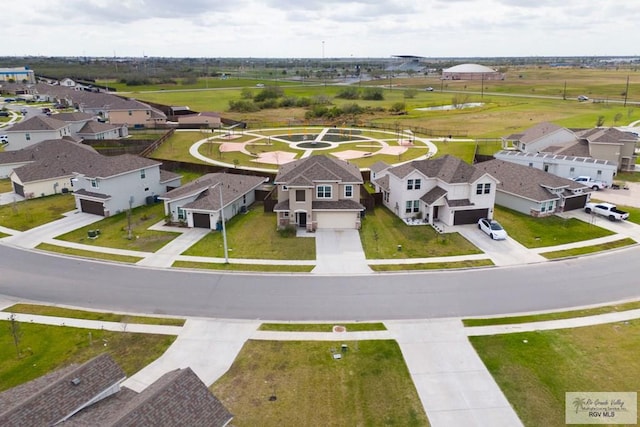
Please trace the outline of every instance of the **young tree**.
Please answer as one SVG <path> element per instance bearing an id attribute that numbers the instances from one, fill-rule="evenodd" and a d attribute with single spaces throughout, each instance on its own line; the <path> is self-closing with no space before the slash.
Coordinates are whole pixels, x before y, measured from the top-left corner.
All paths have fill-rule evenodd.
<path id="1" fill-rule="evenodd" d="M 18 359 L 20 358 L 21 352 L 19 347 L 22 336 L 22 332 L 20 328 L 20 324 L 17 319 L 15 314 L 12 313 L 9 318 L 10 323 L 9 324 L 10 332 L 12 336 Z"/>

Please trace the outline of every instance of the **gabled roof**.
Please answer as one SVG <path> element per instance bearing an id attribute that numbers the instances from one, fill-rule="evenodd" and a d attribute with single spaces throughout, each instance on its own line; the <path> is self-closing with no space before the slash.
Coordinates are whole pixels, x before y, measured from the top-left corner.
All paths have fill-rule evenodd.
<path id="1" fill-rule="evenodd" d="M 299 160 L 282 165 L 274 181 L 277 184 L 285 184 L 291 186 L 312 186 L 315 182 L 328 181 L 334 181 L 346 183 L 363 183 L 362 176 L 358 167 L 345 161 L 322 155 L 318 155 Z"/>
<path id="2" fill-rule="evenodd" d="M 639 137 L 629 132 L 624 132 L 614 128 L 594 128 L 583 131 L 577 132 L 578 136 L 586 140 L 590 143 L 603 143 L 622 144 L 629 141 L 637 141 Z"/>
<path id="3" fill-rule="evenodd" d="M 222 427 L 228 424 L 233 416 L 211 392 L 190 368 L 173 370 L 164 375 L 141 393 L 131 399 L 125 407 L 121 409 L 121 413 L 115 420 L 111 421 L 109 425 L 121 427 L 128 426 L 157 426 L 161 425 L 174 426 L 201 426 Z"/>
<path id="4" fill-rule="evenodd" d="M 511 136 L 506 137 L 507 139 L 518 140 L 524 143 L 529 143 L 537 140 L 545 136 L 561 130 L 570 130 L 549 122 L 542 122 L 531 127 L 520 133 L 509 135 Z"/>
<path id="5" fill-rule="evenodd" d="M 384 175 L 384 176 L 373 181 L 376 184 L 386 191 L 390 191 L 390 182 L 389 177 L 388 175 Z"/>
<path id="6" fill-rule="evenodd" d="M 378 161 L 371 165 L 370 170 L 372 172 L 377 173 L 390 167 L 390 165 L 383 161 Z"/>
<path id="7" fill-rule="evenodd" d="M 106 132 L 111 131 L 115 129 L 119 129 L 121 126 L 98 122 L 98 121 L 91 120 L 86 122 L 83 126 L 77 133 L 80 135 L 87 134 L 94 135 L 102 132 Z"/>
<path id="8" fill-rule="evenodd" d="M 49 118 L 53 118 L 67 122 L 73 122 L 93 120 L 94 115 L 88 113 L 80 112 L 63 112 L 61 113 L 54 114 Z"/>
<path id="9" fill-rule="evenodd" d="M 22 121 L 14 125 L 5 132 L 16 132 L 39 131 L 55 131 L 69 126 L 66 122 L 47 116 L 37 115 Z"/>
<path id="10" fill-rule="evenodd" d="M 557 199 L 560 197 L 546 189 L 567 189 L 571 191 L 582 189 L 582 193 L 591 191 L 590 189 L 580 183 L 545 172 L 539 169 L 501 160 L 495 159 L 485 162 L 477 163 L 477 167 L 489 173 L 500 181 L 497 187 L 497 191 L 502 191 L 520 196 L 538 202 Z"/>
<path id="11" fill-rule="evenodd" d="M 447 191 L 438 186 L 436 186 L 428 192 L 423 196 L 420 199 L 428 205 L 431 205 L 443 196 L 447 194 Z"/>
<path id="12" fill-rule="evenodd" d="M 166 193 L 161 199 L 170 201 L 177 200 L 197 195 L 197 199 L 184 205 L 182 208 L 215 211 L 220 210 L 220 189 L 222 189 L 222 197 L 223 207 L 266 182 L 264 177 L 223 173 L 211 173 L 203 176 L 193 181 Z"/>
<path id="13" fill-rule="evenodd" d="M 475 181 L 485 174 L 484 172 L 456 157 L 448 155 L 439 158 L 431 159 L 418 160 L 403 164 L 389 169 L 390 173 L 400 178 L 404 178 L 412 172 L 417 171 L 429 178 L 436 178 L 450 184 L 463 183 L 470 183 Z"/>
<path id="14" fill-rule="evenodd" d="M 106 178 L 142 169 L 161 165 L 160 162 L 150 159 L 130 154 L 125 154 L 116 156 L 106 156 L 100 155 L 100 158 L 93 158 L 94 161 L 83 166 L 78 172 L 83 175 L 89 178 Z"/>
<path id="15" fill-rule="evenodd" d="M 106 352 L 87 362 L 68 371 L 56 378 L 52 378 L 47 384 L 39 384 L 39 387 L 31 389 L 29 393 L 24 390 L 29 388 L 26 384 L 22 391 L 22 399 L 14 401 L 12 405 L 1 405 L 0 426 L 53 425 L 64 420 L 83 408 L 102 393 L 111 388 L 118 385 L 126 376 L 124 372 Z M 11 393 L 12 389 L 8 391 L 3 393 Z"/>

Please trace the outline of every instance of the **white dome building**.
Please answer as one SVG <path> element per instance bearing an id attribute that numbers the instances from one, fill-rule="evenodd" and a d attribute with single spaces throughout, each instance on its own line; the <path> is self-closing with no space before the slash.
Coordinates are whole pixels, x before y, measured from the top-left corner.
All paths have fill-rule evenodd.
<path id="1" fill-rule="evenodd" d="M 461 64 L 443 70 L 442 75 L 442 80 L 504 80 L 505 76 L 503 73 L 500 73 L 494 69 L 478 64 Z"/>

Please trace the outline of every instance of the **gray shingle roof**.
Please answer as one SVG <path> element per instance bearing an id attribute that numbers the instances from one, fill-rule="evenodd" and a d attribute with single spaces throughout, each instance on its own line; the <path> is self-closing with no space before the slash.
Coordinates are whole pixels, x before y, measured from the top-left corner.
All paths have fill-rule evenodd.
<path id="1" fill-rule="evenodd" d="M 638 139 L 635 135 L 629 132 L 624 132 L 614 128 L 595 128 L 584 131 L 577 132 L 578 136 L 587 140 L 590 142 L 603 143 L 609 143 L 620 144 L 629 141 L 637 141 Z"/>
<path id="2" fill-rule="evenodd" d="M 383 189 L 387 191 L 391 190 L 390 189 L 390 182 L 389 177 L 388 175 L 384 175 L 384 176 L 380 178 L 373 181 L 374 183 L 378 185 Z"/>
<path id="3" fill-rule="evenodd" d="M 264 177 L 223 173 L 211 173 L 203 176 L 193 181 L 166 193 L 161 199 L 166 200 L 175 200 L 198 194 L 197 199 L 183 206 L 185 208 L 215 211 L 220 210 L 220 198 L 219 187 L 222 191 L 223 205 L 225 206 L 237 199 L 248 192 L 256 188 L 266 181 Z M 219 183 L 221 184 L 214 188 L 212 188 Z"/>
<path id="4" fill-rule="evenodd" d="M 22 121 L 14 125 L 5 131 L 8 132 L 17 132 L 40 131 L 52 131 L 61 129 L 69 125 L 66 122 L 50 117 L 38 115 Z"/>
<path id="5" fill-rule="evenodd" d="M 115 129 L 118 129 L 122 126 L 113 125 L 92 120 L 86 122 L 84 126 L 78 131 L 78 135 L 94 135 L 103 132 L 111 131 Z"/>
<path id="6" fill-rule="evenodd" d="M 549 122 L 542 122 L 520 133 L 510 135 L 506 139 L 517 140 L 525 143 L 529 143 L 538 139 L 546 135 L 550 134 L 564 128 Z"/>
<path id="7" fill-rule="evenodd" d="M 559 196 L 551 193 L 547 188 L 558 189 L 566 188 L 570 190 L 575 190 L 582 189 L 583 193 L 591 190 L 581 184 L 568 179 L 557 176 L 532 167 L 517 164 L 495 159 L 485 162 L 478 163 L 476 167 L 483 169 L 499 180 L 497 190 L 521 196 L 538 202 L 559 199 Z"/>
<path id="8" fill-rule="evenodd" d="M 414 161 L 391 168 L 389 172 L 402 179 L 413 171 L 418 171 L 428 178 L 437 178 L 449 184 L 474 182 L 482 176 L 484 172 L 454 156 L 448 155 L 439 158 Z"/>
<path id="9" fill-rule="evenodd" d="M 87 121 L 93 119 L 94 115 L 88 113 L 80 112 L 64 112 L 55 114 L 49 117 L 68 122 Z"/>
<path id="10" fill-rule="evenodd" d="M 314 211 L 331 210 L 355 210 L 360 211 L 365 209 L 363 205 L 353 200 L 349 199 L 343 199 L 335 201 L 326 201 L 322 200 L 318 201 L 312 201 L 312 208 Z"/>
<path id="11" fill-rule="evenodd" d="M 438 186 L 436 186 L 428 192 L 423 196 L 420 199 L 428 205 L 430 205 L 435 202 L 443 196 L 447 194 L 447 191 Z"/>
<path id="12" fill-rule="evenodd" d="M 277 184 L 286 184 L 290 186 L 309 186 L 318 181 L 335 181 L 345 183 L 363 183 L 362 176 L 358 167 L 345 161 L 326 156 L 318 155 L 288 163 L 281 166 L 274 182 Z"/>
<path id="13" fill-rule="evenodd" d="M 370 167 L 370 171 L 376 173 L 381 171 L 390 167 L 390 165 L 383 161 L 377 161 Z"/>
<path id="14" fill-rule="evenodd" d="M 11 407 L 3 407 L 0 416 L 0 425 L 7 427 L 12 426 L 52 425 L 72 415 L 101 393 L 122 381 L 126 375 L 108 354 L 104 353 L 66 373 Z"/>

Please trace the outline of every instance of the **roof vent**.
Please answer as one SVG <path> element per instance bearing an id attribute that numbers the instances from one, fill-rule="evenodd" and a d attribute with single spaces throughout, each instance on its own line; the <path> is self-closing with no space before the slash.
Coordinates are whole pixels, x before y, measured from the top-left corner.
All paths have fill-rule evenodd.
<path id="1" fill-rule="evenodd" d="M 79 385 L 81 381 L 80 378 L 76 377 L 71 380 L 71 384 L 75 386 Z"/>

